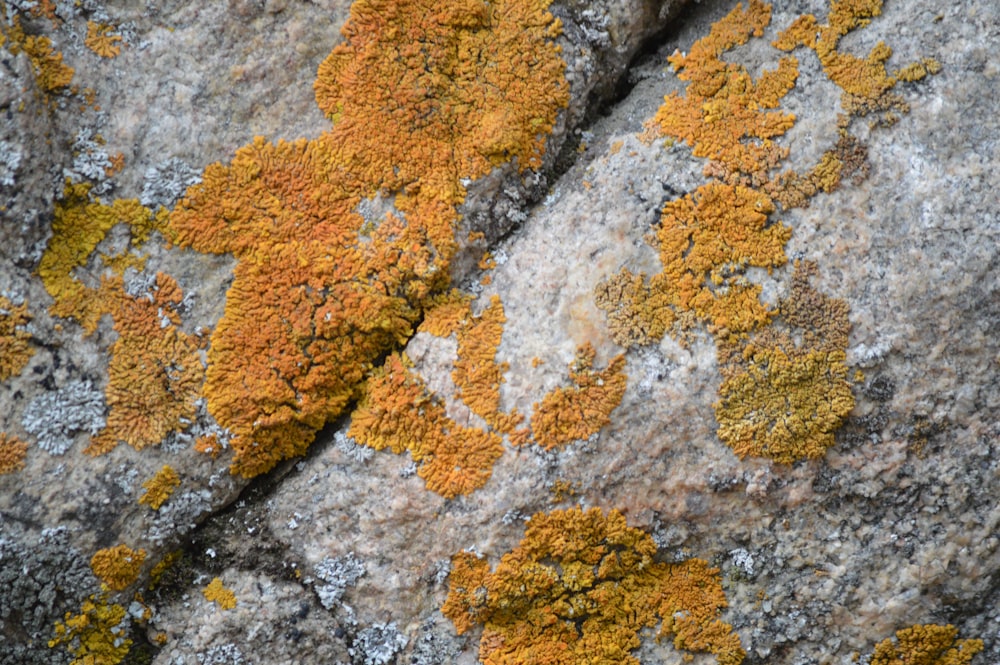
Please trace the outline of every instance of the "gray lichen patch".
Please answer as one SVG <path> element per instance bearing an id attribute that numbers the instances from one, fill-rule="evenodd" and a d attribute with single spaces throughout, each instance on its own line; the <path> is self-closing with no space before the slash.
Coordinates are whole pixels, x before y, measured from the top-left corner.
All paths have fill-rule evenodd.
<path id="1" fill-rule="evenodd" d="M 98 592 L 97 580 L 90 571 L 86 557 L 72 546 L 70 535 L 65 529 L 46 529 L 39 536 L 21 541 L 26 534 L 0 515 L 0 665 L 22 665 L 40 663 L 64 664 L 71 660 L 68 651 L 49 649 L 54 620 L 71 611 L 77 611 L 81 602 L 89 595 Z"/>
<path id="2" fill-rule="evenodd" d="M 105 413 L 104 396 L 90 381 L 76 380 L 56 391 L 42 393 L 29 403 L 23 414 L 22 423 L 23 428 L 36 438 L 38 446 L 50 454 L 55 455 L 64 455 L 74 443 L 76 435 L 80 433 L 95 434 L 105 426 Z"/>
<path id="3" fill-rule="evenodd" d="M 325 609 L 332 609 L 340 603 L 347 588 L 354 585 L 360 577 L 367 573 L 364 564 L 353 552 L 337 558 L 325 557 L 315 568 L 316 577 L 323 583 L 315 585 L 315 591 Z"/>

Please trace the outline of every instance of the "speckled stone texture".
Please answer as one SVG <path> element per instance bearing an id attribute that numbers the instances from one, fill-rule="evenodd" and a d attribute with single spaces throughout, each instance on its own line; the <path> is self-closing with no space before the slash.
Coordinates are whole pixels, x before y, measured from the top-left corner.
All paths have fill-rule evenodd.
<path id="1" fill-rule="evenodd" d="M 850 306 L 849 366 L 863 374 L 854 387 L 857 404 L 825 457 L 788 466 L 734 455 L 717 437 L 713 406 L 721 380 L 714 341 L 704 330 L 627 353 L 628 389 L 608 428 L 558 451 L 507 446 L 485 487 L 449 501 L 427 490 L 408 456 L 364 449 L 345 436 L 349 416 L 323 430 L 307 456 L 250 483 L 227 474 L 225 461 L 193 455 L 180 437 L 139 453 L 123 445 L 104 458 L 84 457 L 86 426 L 63 456 L 32 448 L 23 472 L 0 476 L 0 609 L 0 664 L 69 662 L 67 653 L 42 647 L 53 623 L 98 589 L 86 566 L 94 550 L 122 542 L 151 551 L 144 573 L 169 552 L 180 550 L 178 562 L 144 598 L 155 612 L 134 648 L 158 665 L 218 663 L 476 663 L 479 630 L 458 637 L 442 613 L 451 554 L 470 548 L 495 562 L 520 541 L 530 514 L 576 504 L 619 509 L 633 525 L 651 532 L 665 560 L 698 556 L 719 567 L 729 606 L 723 616 L 740 636 L 749 664 L 793 665 L 864 662 L 878 642 L 913 623 L 949 623 L 986 645 L 972 665 L 1000 664 L 1000 416 L 1000 107 L 995 92 L 1000 76 L 1000 11 L 986 0 L 950 4 L 887 0 L 882 15 L 841 44 L 861 56 L 882 39 L 893 48 L 892 67 L 930 55 L 942 63 L 940 74 L 898 88 L 911 108 L 891 127 L 852 126 L 868 146 L 869 175 L 779 217 L 793 229 L 787 256 L 817 263 L 816 287 Z M 77 36 L 92 11 L 134 25 L 135 42 L 114 60 L 100 62 L 65 34 L 56 33 L 81 86 L 94 87 L 102 112 L 47 107 L 20 90 L 31 75 L 22 55 L 2 70 L 0 101 L 24 97 L 29 111 L 7 115 L 0 141 L 23 157 L 13 169 L 0 163 L 0 191 L 7 200 L 0 228 L 0 288 L 33 304 L 32 333 L 44 342 L 22 375 L 0 385 L 0 430 L 20 434 L 23 414 L 38 395 L 88 381 L 99 391 L 106 383 L 109 324 L 84 341 L 73 323 L 57 328 L 38 280 L 31 275 L 63 169 L 73 170 L 72 140 L 85 128 L 103 136 L 107 153 L 124 153 L 126 167 L 106 185 L 110 196 L 141 197 L 148 169 L 177 159 L 196 173 L 211 161 L 226 160 L 254 135 L 312 138 L 326 126 L 311 93 L 316 66 L 338 40 L 348 2 L 161 3 L 64 11 Z M 593 296 L 595 284 L 620 270 L 658 272 L 657 252 L 645 241 L 665 201 L 695 190 L 706 178 L 688 146 L 639 137 L 667 93 L 684 89 L 665 61 L 676 48 L 685 51 L 736 4 L 728 0 L 687 6 L 662 33 L 674 3 L 625 1 L 557 4 L 573 100 L 559 123 L 542 177 L 523 179 L 500 170 L 472 188 L 465 224 L 481 232 L 498 265 L 485 287 L 475 266 L 479 244 L 454 268 L 457 284 L 478 294 L 477 311 L 499 294 L 507 317 L 498 359 L 509 363 L 502 404 L 528 414 L 546 392 L 561 384 L 578 345 L 592 343 L 600 368 L 619 352 Z M 799 49 L 800 77 L 783 104 L 798 120 L 781 142 L 791 149 L 790 167 L 807 168 L 835 141 L 839 91 L 823 75 L 814 54 Z M 221 314 L 231 261 L 157 246 L 149 260 L 195 294 L 189 320 L 211 325 Z M 451 416 L 463 425 L 471 415 L 452 399 L 455 342 L 418 333 L 405 348 L 430 387 L 447 398 Z M 778 63 L 770 39 L 802 12 L 826 16 L 825 2 L 776 3 L 766 35 L 724 56 L 756 75 Z M 182 472 L 183 490 L 157 514 L 136 503 L 141 483 L 167 462 Z M 635 655 L 642 663 L 683 663 L 686 654 L 647 635 Z M 791 267 L 752 276 L 772 303 L 786 290 Z M 237 595 L 237 608 L 223 612 L 201 592 L 215 576 Z M 52 575 L 17 575 L 23 561 Z M 45 135 L 60 149 L 43 150 Z"/>

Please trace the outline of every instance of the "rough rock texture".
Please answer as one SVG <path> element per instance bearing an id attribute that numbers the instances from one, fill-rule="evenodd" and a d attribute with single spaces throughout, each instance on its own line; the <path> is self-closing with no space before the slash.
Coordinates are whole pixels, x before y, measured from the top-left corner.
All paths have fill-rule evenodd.
<path id="1" fill-rule="evenodd" d="M 840 47 L 863 57 L 882 39 L 892 47 L 891 68 L 933 56 L 941 72 L 896 88 L 911 108 L 888 127 L 855 120 L 850 128 L 867 147 L 867 175 L 775 216 L 792 228 L 787 257 L 816 263 L 815 287 L 849 305 L 851 329 L 847 354 L 857 404 L 824 457 L 788 465 L 737 456 L 716 436 L 715 403 L 721 382 L 716 341 L 703 324 L 626 353 L 627 390 L 601 433 L 557 449 L 507 443 L 484 487 L 448 500 L 428 489 L 409 456 L 370 450 L 348 437 L 349 414 L 323 430 L 307 455 L 251 482 L 229 474 L 227 452 L 217 459 L 190 450 L 198 435 L 213 426 L 201 403 L 195 424 L 140 452 L 126 445 L 95 458 L 81 452 L 107 416 L 108 349 L 117 337 L 107 316 L 93 335 L 46 312 L 51 300 L 34 274 L 64 177 L 91 183 L 104 200 L 133 197 L 169 208 L 210 162 L 227 160 L 253 137 L 313 138 L 330 125 L 316 107 L 312 87 L 317 65 L 338 41 L 350 3 L 331 2 L 146 3 L 145 7 L 55 2 L 51 19 L 22 1 L 3 7 L 8 27 L 15 12 L 27 33 L 48 35 L 94 96 L 39 93 L 26 54 L 11 55 L 0 69 L 0 257 L 0 295 L 29 304 L 35 353 L 22 373 L 0 384 L 0 430 L 31 442 L 23 470 L 0 476 L 0 664 L 71 662 L 69 650 L 47 647 L 55 626 L 100 589 L 88 563 L 96 550 L 121 544 L 149 550 L 140 584 L 111 598 L 133 612 L 131 659 L 161 663 L 475 663 L 480 629 L 460 635 L 442 613 L 452 555 L 470 549 L 495 563 L 520 542 L 531 514 L 578 504 L 622 511 L 630 525 L 651 532 L 664 562 L 699 557 L 718 567 L 729 606 L 721 615 L 738 633 L 749 663 L 839 663 L 869 656 L 878 642 L 913 624 L 955 624 L 961 637 L 985 641 L 973 665 L 1000 662 L 999 510 L 1000 380 L 1000 225 L 994 193 L 1000 188 L 1000 115 L 995 95 L 1000 16 L 991 3 L 886 2 L 882 15 L 844 39 Z M 506 319 L 496 360 L 509 363 L 501 388 L 501 408 L 530 416 L 547 393 L 567 384 L 567 369 L 581 345 L 592 344 L 600 370 L 620 354 L 594 288 L 621 269 L 656 274 L 660 262 L 648 239 L 665 202 L 695 191 L 707 178 L 686 143 L 650 138 L 645 126 L 667 94 L 686 90 L 665 61 L 676 49 L 685 52 L 736 4 L 727 0 L 686 7 L 661 34 L 679 2 L 556 3 L 572 101 L 559 117 L 539 175 L 501 167 L 470 187 L 460 237 L 481 230 L 452 265 L 456 285 L 476 295 L 477 314 L 499 295 Z M 780 103 L 798 121 L 778 142 L 791 152 L 786 166 L 806 171 L 836 140 L 840 95 L 810 51 L 800 48 L 797 86 Z M 146 245 L 146 274 L 167 271 L 192 298 L 183 307 L 183 331 L 212 327 L 223 312 L 233 261 L 172 248 L 157 239 Z M 480 428 L 484 422 L 461 401 L 452 377 L 457 341 L 420 331 L 405 346 L 414 366 L 457 424 Z M 784 55 L 768 44 L 802 12 L 826 21 L 826 2 L 776 6 L 765 34 L 723 56 L 759 77 Z M 115 25 L 128 43 L 117 58 L 104 59 L 83 47 L 88 20 Z M 138 503 L 144 484 L 166 464 L 179 472 L 182 486 L 156 511 Z M 792 266 L 749 272 L 770 304 L 788 293 Z M 681 663 L 688 654 L 647 634 L 634 656 L 642 662 Z M 215 577 L 237 598 L 232 610 L 202 593 Z M 93 256 L 83 272 L 95 285 L 100 266 Z M 124 242 L 113 230 L 100 249 Z M 120 152 L 124 168 L 109 168 Z"/>

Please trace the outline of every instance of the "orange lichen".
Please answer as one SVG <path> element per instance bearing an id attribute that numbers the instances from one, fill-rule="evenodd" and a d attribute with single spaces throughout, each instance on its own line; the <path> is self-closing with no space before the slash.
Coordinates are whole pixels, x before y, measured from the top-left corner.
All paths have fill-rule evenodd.
<path id="1" fill-rule="evenodd" d="M 901 96 L 892 92 L 898 81 L 916 81 L 940 70 L 940 63 L 930 58 L 907 65 L 890 75 L 886 68 L 886 63 L 892 53 L 891 48 L 881 41 L 863 58 L 837 50 L 840 40 L 853 30 L 868 25 L 871 19 L 881 14 L 882 0 L 836 0 L 831 3 L 827 25 L 819 25 L 814 15 L 802 15 L 777 37 L 773 46 L 789 52 L 801 44 L 815 51 L 827 76 L 843 90 L 842 106 L 846 114 L 841 120 L 841 126 L 846 125 L 850 116 L 863 116 L 872 113 L 881 113 L 883 122 L 892 123 L 895 118 L 894 112 L 908 112 L 908 106 Z"/>
<path id="2" fill-rule="evenodd" d="M 821 192 L 828 193 L 834 191 L 843 179 L 850 178 L 854 184 L 859 184 L 867 177 L 869 170 L 867 147 L 855 137 L 842 129 L 836 146 L 824 154 L 813 168 L 803 174 L 790 170 L 776 176 L 764 185 L 764 190 L 785 210 L 797 207 L 807 207 L 811 198 Z"/>
<path id="3" fill-rule="evenodd" d="M 219 438 L 216 434 L 210 434 L 199 437 L 195 442 L 194 447 L 196 452 L 210 455 L 213 459 L 217 458 L 224 448 Z"/>
<path id="4" fill-rule="evenodd" d="M 424 309 L 424 317 L 418 329 L 419 332 L 424 332 L 437 337 L 448 337 L 458 332 L 472 317 L 471 303 L 474 297 L 457 290 L 453 290 L 447 293 L 432 299 L 430 304 Z"/>
<path id="5" fill-rule="evenodd" d="M 491 427 L 504 434 L 511 434 L 523 420 L 523 416 L 515 410 L 507 414 L 500 409 L 500 386 L 505 380 L 503 376 L 509 368 L 507 362 L 499 363 L 495 359 L 506 319 L 499 296 L 493 296 L 489 304 L 478 317 L 471 317 L 457 332 L 458 356 L 451 376 L 457 388 L 456 395 L 475 413 L 484 419 Z"/>
<path id="6" fill-rule="evenodd" d="M 461 635 L 477 623 L 484 625 L 478 658 L 487 665 L 538 663 L 570 665 L 589 663 L 638 664 L 638 660 L 629 653 L 640 645 L 638 631 L 661 624 L 658 638 L 672 638 L 676 649 L 714 653 L 719 665 L 737 665 L 745 657 L 737 635 L 717 616 L 726 603 L 716 570 L 697 558 L 671 564 L 655 561 L 656 545 L 648 534 L 627 526 L 624 516 L 614 510 L 606 515 L 596 508 L 585 511 L 579 508 L 533 515 L 519 546 L 503 556 L 492 574 L 487 560 L 465 551 L 453 556 L 448 596 L 442 610 Z"/>
<path id="7" fill-rule="evenodd" d="M 410 363 L 404 354 L 393 353 L 370 378 L 363 398 L 353 414 L 348 434 L 364 445 L 380 450 L 388 447 L 397 455 L 407 450 L 418 465 L 417 474 L 424 479 L 429 489 L 448 498 L 469 493 L 485 484 L 492 472 L 492 466 L 503 452 L 502 439 L 498 434 L 475 428 L 462 427 L 447 416 L 443 403 L 428 391 L 422 380 L 409 369 Z"/>
<path id="8" fill-rule="evenodd" d="M 141 504 L 147 504 L 154 510 L 158 510 L 169 498 L 180 484 L 180 478 L 176 471 L 168 465 L 164 465 L 153 477 L 143 483 L 145 491 L 138 501 Z"/>
<path id="9" fill-rule="evenodd" d="M 14 436 L 9 435 L 5 433 L 0 433 L 0 475 L 16 472 L 24 468 L 26 454 L 29 447 L 27 443 Z"/>
<path id="10" fill-rule="evenodd" d="M 146 556 L 146 550 L 134 550 L 123 544 L 115 547 L 98 550 L 93 556 L 90 562 L 91 568 L 95 575 L 112 590 L 121 592 L 137 580 Z"/>
<path id="11" fill-rule="evenodd" d="M 4 381 L 13 376 L 18 375 L 34 354 L 34 349 L 30 343 L 31 336 L 25 327 L 31 318 L 27 310 L 27 303 L 16 305 L 6 297 L 0 295 L 0 381 Z"/>
<path id="12" fill-rule="evenodd" d="M 750 0 L 746 11 L 740 5 L 712 27 L 709 35 L 697 41 L 687 55 L 676 53 L 668 59 L 678 72 L 678 79 L 690 81 L 685 96 L 673 93 L 665 97 L 663 104 L 651 122 L 661 133 L 686 141 L 692 147 L 694 156 L 709 158 L 711 162 L 708 168 L 717 168 L 734 179 L 735 183 L 757 186 L 767 179 L 767 171 L 787 156 L 788 150 L 775 144 L 773 139 L 785 133 L 794 124 L 794 115 L 775 110 L 781 99 L 793 88 L 798 72 L 798 61 L 791 57 L 781 58 L 775 71 L 764 71 L 755 83 L 742 65 L 720 59 L 725 52 L 748 41 L 751 35 L 760 37 L 770 21 L 770 7 L 759 0 Z"/>
<path id="13" fill-rule="evenodd" d="M 181 430 L 195 419 L 204 370 L 198 353 L 198 340 L 178 330 L 180 319 L 175 309 L 182 302 L 182 293 L 174 278 L 158 272 L 155 283 L 149 292 L 131 296 L 121 289 L 121 278 L 108 280 L 110 294 L 106 299 L 114 319 L 114 329 L 120 335 L 112 346 L 106 399 L 109 409 L 105 428 L 94 437 L 84 452 L 94 455 L 107 453 L 122 440 L 137 450 L 160 443 L 169 432 Z"/>
<path id="14" fill-rule="evenodd" d="M 786 209 L 806 206 L 817 193 L 833 191 L 845 179 L 862 180 L 868 169 L 866 148 L 850 131 L 850 118 L 879 112 L 887 122 L 894 111 L 906 111 L 906 104 L 892 90 L 898 81 L 917 81 L 940 67 L 929 58 L 888 74 L 884 65 L 891 52 L 882 42 L 864 59 L 836 51 L 840 40 L 881 12 L 881 0 L 832 1 L 828 25 L 820 26 L 812 15 L 800 16 L 772 45 L 787 52 L 803 44 L 815 51 L 827 76 L 844 91 L 837 143 L 803 174 L 791 170 L 772 175 L 790 151 L 774 142 L 793 125 L 795 117 L 776 109 L 798 79 L 798 60 L 786 56 L 754 81 L 743 65 L 723 60 L 724 53 L 761 35 L 770 21 L 770 5 L 751 0 L 745 10 L 740 3 L 686 54 L 676 53 L 668 59 L 688 86 L 683 94 L 670 93 L 646 131 L 689 143 L 694 155 L 709 159 L 703 173 L 714 179 L 691 194 L 666 203 L 653 243 L 659 251 L 663 271 L 649 278 L 624 270 L 598 284 L 595 294 L 598 306 L 605 311 L 614 341 L 626 346 L 653 343 L 673 327 L 682 330 L 694 320 L 704 321 L 715 335 L 724 380 L 715 406 L 720 437 L 740 455 L 767 455 L 783 463 L 822 454 L 834 441 L 833 434 L 854 406 L 846 364 L 847 304 L 823 296 L 807 284 L 812 268 L 796 270 L 789 298 L 782 303 L 780 322 L 774 322 L 777 312 L 760 300 L 762 288 L 745 277 L 747 267 L 778 268 L 786 262 L 784 248 L 792 230 L 771 219 L 776 203 Z"/>
<path id="15" fill-rule="evenodd" d="M 99 24 L 92 21 L 87 22 L 88 31 L 84 43 L 86 47 L 98 55 L 105 58 L 113 58 L 120 54 L 121 48 L 117 43 L 122 41 L 121 35 L 113 34 L 114 26 L 106 24 Z"/>
<path id="16" fill-rule="evenodd" d="M 779 223 L 769 223 L 768 217 L 774 210 L 771 200 L 761 192 L 741 186 L 710 183 L 701 187 L 692 195 L 668 202 L 664 207 L 659 228 L 656 233 L 663 272 L 651 279 L 651 287 L 667 294 L 678 310 L 694 312 L 698 317 L 711 323 L 715 329 L 742 332 L 766 323 L 771 315 L 758 298 L 760 287 L 746 282 L 739 274 L 748 266 L 771 268 L 785 264 L 784 246 L 791 234 L 791 229 Z"/>
<path id="17" fill-rule="evenodd" d="M 975 655 L 983 650 L 983 641 L 978 639 L 968 639 L 956 640 L 958 630 L 953 625 L 942 625 L 926 624 L 917 625 L 897 631 L 895 640 L 888 638 L 877 645 L 871 660 L 871 665 L 969 665 Z"/>
<path id="18" fill-rule="evenodd" d="M 585 440 L 610 423 L 610 414 L 621 402 L 627 383 L 627 376 L 624 372 L 625 355 L 619 355 L 612 359 L 604 370 L 593 370 L 593 364 L 596 352 L 589 343 L 578 349 L 576 358 L 570 365 L 570 377 L 573 387 L 560 387 L 545 395 L 540 403 L 534 404 L 530 424 L 534 441 L 546 449 L 559 447 L 575 440 Z"/>
<path id="19" fill-rule="evenodd" d="M 747 267 L 775 268 L 786 263 L 784 246 L 791 234 L 791 228 L 768 220 L 774 209 L 771 199 L 761 191 L 739 186 L 712 182 L 702 186 L 695 193 L 666 203 L 655 235 L 663 271 L 646 280 L 625 270 L 598 285 L 595 295 L 599 304 L 608 314 L 609 325 L 616 341 L 630 345 L 647 344 L 659 339 L 680 315 L 689 314 L 709 323 L 711 329 L 721 334 L 745 332 L 768 322 L 772 313 L 759 299 L 760 287 L 747 281 L 742 274 Z"/>
<path id="20" fill-rule="evenodd" d="M 71 661 L 71 665 L 115 665 L 123 661 L 127 655 L 133 641 L 127 637 L 129 621 L 125 608 L 121 605 L 110 603 L 106 590 L 82 603 L 80 614 L 66 613 L 64 621 L 55 623 L 55 637 L 47 643 L 50 648 L 62 645 L 66 647 L 75 658 Z"/>
<path id="21" fill-rule="evenodd" d="M 194 187 L 174 212 L 172 222 L 179 241 L 205 252 L 233 252 L 238 259 L 224 314 L 212 335 L 205 389 L 210 414 L 233 433 L 234 462 L 231 469 L 248 477 L 267 471 L 280 460 L 304 453 L 318 428 L 345 408 L 369 369 L 384 351 L 406 340 L 418 313 L 406 297 L 409 287 L 402 275 L 414 276 L 420 262 L 426 272 L 428 251 L 403 254 L 404 248 L 417 242 L 398 220 L 386 220 L 366 243 L 357 234 L 363 221 L 335 189 L 324 183 L 312 161 L 316 146 L 305 142 L 269 144 L 260 140 L 239 150 L 231 166 L 209 165 L 202 183 Z M 228 192 L 240 192 L 241 201 L 225 201 Z"/>
<path id="22" fill-rule="evenodd" d="M 216 603 L 222 610 L 229 610 L 235 608 L 237 604 L 237 600 L 235 594 L 225 586 L 220 578 L 216 577 L 210 582 L 202 592 L 207 601 Z"/>
<path id="23" fill-rule="evenodd" d="M 314 87 L 319 108 L 337 123 L 333 133 L 350 140 L 338 150 L 342 166 L 360 175 L 378 189 L 396 191 L 419 183 L 421 198 L 428 195 L 449 203 L 459 203 L 464 195 L 456 178 L 477 178 L 503 163 L 516 159 L 521 169 L 540 166 L 545 136 L 551 131 L 558 109 L 568 104 L 568 86 L 563 76 L 565 66 L 552 39 L 558 35 L 561 24 L 547 12 L 549 0 L 450 0 L 433 4 L 418 0 L 358 0 L 351 5 L 351 17 L 342 30 L 345 40 L 321 63 Z"/>
<path id="24" fill-rule="evenodd" d="M 457 208 L 465 197 L 464 181 L 482 176 L 496 165 L 516 158 L 520 169 L 539 166 L 544 138 L 569 95 L 561 61 L 552 40 L 560 25 L 545 9 L 547 2 L 452 0 L 431 6 L 417 1 L 358 0 L 343 31 L 345 39 L 321 65 L 315 87 L 319 106 L 336 124 L 315 140 L 270 144 L 261 139 L 239 150 L 230 165 L 212 164 L 171 215 L 176 242 L 203 252 L 234 254 L 237 263 L 224 314 L 212 336 L 205 390 L 210 414 L 233 433 L 234 471 L 250 477 L 271 469 L 279 460 L 303 453 L 322 424 L 341 413 L 375 362 L 409 337 L 423 310 L 448 288 L 448 265 L 456 250 Z M 374 199 L 391 203 L 381 219 L 367 218 L 358 212 Z"/>
<path id="25" fill-rule="evenodd" d="M 645 274 L 634 274 L 623 268 L 618 274 L 603 280 L 595 288 L 595 305 L 605 312 L 612 337 L 617 344 L 626 348 L 656 343 L 664 336 L 676 320 L 672 299 L 669 293 L 651 287 Z"/>

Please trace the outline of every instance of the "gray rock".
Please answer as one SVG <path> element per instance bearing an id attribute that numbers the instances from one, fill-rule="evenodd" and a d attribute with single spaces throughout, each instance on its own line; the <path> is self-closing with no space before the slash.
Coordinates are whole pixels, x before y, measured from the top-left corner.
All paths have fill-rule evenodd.
<path id="1" fill-rule="evenodd" d="M 129 607 L 156 563 L 179 548 L 183 554 L 144 597 L 153 616 L 136 620 L 129 638 L 156 664 L 336 662 L 371 665 L 475 662 L 480 630 L 459 637 L 441 613 L 451 555 L 469 549 L 495 562 L 519 543 L 531 514 L 577 504 L 617 510 L 653 536 L 664 562 L 700 556 L 718 567 L 729 605 L 725 612 L 753 663 L 846 663 L 903 627 L 921 623 L 951 623 L 986 646 L 972 665 L 1000 662 L 1000 509 L 1000 418 L 1000 225 L 994 193 L 1000 189 L 1000 117 L 995 95 L 1000 16 L 989 1 L 947 5 L 887 0 L 882 15 L 843 41 L 851 53 L 866 54 L 882 39 L 893 48 L 892 67 L 932 55 L 943 67 L 934 77 L 898 87 L 911 110 L 890 127 L 851 125 L 867 148 L 868 176 L 779 215 L 793 230 L 786 254 L 818 265 L 816 287 L 850 305 L 849 365 L 865 373 L 855 384 L 856 405 L 825 456 L 791 465 L 737 456 L 717 438 L 714 408 L 721 380 L 715 342 L 704 327 L 637 349 L 620 349 L 593 297 L 596 285 L 620 270 L 659 272 L 656 250 L 646 241 L 664 204 L 704 184 L 703 163 L 685 144 L 639 138 L 665 95 L 686 87 L 667 67 L 666 56 L 686 50 L 736 3 L 724 0 L 691 6 L 662 33 L 682 3 L 634 0 L 600 4 L 571 0 L 553 6 L 573 99 L 560 117 L 539 174 L 502 167 L 470 186 L 459 238 L 479 230 L 453 266 L 454 283 L 477 295 L 476 312 L 499 295 L 507 318 L 497 360 L 509 363 L 500 403 L 529 415 L 547 392 L 566 383 L 566 369 L 580 344 L 593 344 L 599 368 L 625 350 L 629 383 L 622 402 L 600 434 L 555 450 L 506 445 L 484 488 L 448 500 L 429 491 L 411 457 L 363 447 L 346 435 L 349 417 L 328 425 L 306 455 L 251 483 L 227 472 L 228 436 L 199 403 L 197 419 L 143 452 L 122 445 L 103 457 L 86 457 L 74 443 L 104 426 L 107 352 L 117 336 L 106 319 L 90 337 L 46 312 L 50 300 L 34 273 L 65 174 L 149 206 L 172 206 L 208 163 L 224 161 L 253 137 L 314 137 L 330 125 L 316 108 L 312 88 L 316 67 L 337 41 L 349 4 L 277 0 L 198 4 L 170 0 L 127 7 L 58 1 L 56 22 L 30 17 L 30 2 L 7 3 L 33 32 L 51 37 L 101 110 L 66 92 L 47 99 L 31 92 L 32 66 L 24 54 L 8 57 L 0 73 L 0 257 L 0 291 L 28 300 L 37 352 L 25 372 L 0 386 L 0 430 L 31 442 L 24 471 L 0 476 L 0 663 L 67 663 L 69 652 L 46 647 L 55 623 L 100 589 L 87 564 L 95 550 L 123 543 L 150 551 L 140 584 L 111 598 Z M 127 273 L 129 294 L 142 296 L 159 269 L 176 277 L 185 293 L 182 330 L 210 329 L 222 314 L 234 262 L 177 250 L 154 233 L 143 270 Z M 840 92 L 825 79 L 813 54 L 799 48 L 800 77 L 782 105 L 799 119 L 780 142 L 791 150 L 789 166 L 806 169 L 836 140 Z M 479 422 L 457 397 L 450 372 L 457 344 L 419 333 L 406 346 L 415 365 L 458 423 Z M 776 8 L 764 36 L 726 55 L 756 76 L 773 69 L 780 54 L 767 44 L 803 10 L 825 19 L 825 4 L 813 0 Z M 129 42 L 117 59 L 101 59 L 82 46 L 88 19 L 112 23 Z M 144 483 L 167 463 L 179 473 L 183 484 L 157 512 L 136 503 Z M 772 304 L 788 290 L 791 266 L 748 274 Z M 683 653 L 647 637 L 634 655 L 643 662 L 680 663 Z M 201 594 L 215 576 L 236 594 L 237 607 L 224 611 Z M 217 460 L 190 450 L 194 442 L 214 435 L 222 452 Z M 497 262 L 486 285 L 477 262 L 486 248 Z M 94 285 L 102 264 L 94 257 L 77 274 Z M 120 153 L 126 167 L 109 168 Z"/>

